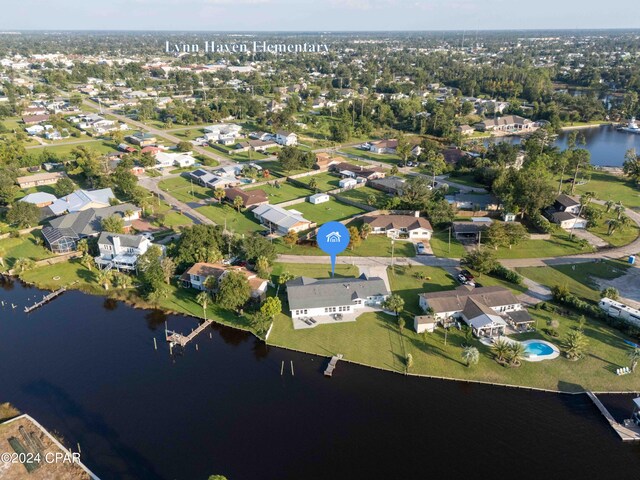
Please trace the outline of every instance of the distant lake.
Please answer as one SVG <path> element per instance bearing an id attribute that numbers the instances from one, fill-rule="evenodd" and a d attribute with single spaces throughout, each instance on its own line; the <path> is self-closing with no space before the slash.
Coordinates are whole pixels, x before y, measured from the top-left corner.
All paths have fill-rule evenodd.
<path id="1" fill-rule="evenodd" d="M 588 128 L 576 130 L 579 134 L 584 136 L 586 141 L 586 147 L 591 153 L 591 164 L 601 166 L 622 166 L 624 160 L 624 156 L 627 150 L 634 147 L 640 154 L 640 135 L 631 133 L 619 132 L 612 126 L 605 125 L 600 127 Z M 572 131 L 568 130 L 560 133 L 555 143 L 560 149 L 566 149 L 568 138 Z M 500 142 L 505 141 L 514 144 L 518 144 L 522 141 L 520 137 L 498 137 L 486 141 L 488 142 Z"/>
<path id="2" fill-rule="evenodd" d="M 84 463 L 103 480 L 206 480 L 210 474 L 224 474 L 231 480 L 472 479 L 505 475 L 524 480 L 551 478 L 636 479 L 640 470 L 640 443 L 622 443 L 586 395 L 563 395 L 403 376 L 341 362 L 330 380 L 322 375 L 328 359 L 269 347 L 247 333 L 218 326 L 202 333 L 184 353 L 172 358 L 163 340 L 165 320 L 170 329 L 188 333 L 197 323 L 194 319 L 150 310 L 134 309 L 121 303 L 69 290 L 47 305 L 26 316 L 22 308 L 43 293 L 13 281 L 0 286 L 0 358 L 0 401 L 8 401 L 63 437 L 70 448 L 80 444 Z M 624 395 L 612 401 L 621 419 L 630 414 L 632 395 Z M 154 350 L 153 337 L 158 340 L 158 351 Z M 293 360 L 295 376 L 289 370 Z"/>

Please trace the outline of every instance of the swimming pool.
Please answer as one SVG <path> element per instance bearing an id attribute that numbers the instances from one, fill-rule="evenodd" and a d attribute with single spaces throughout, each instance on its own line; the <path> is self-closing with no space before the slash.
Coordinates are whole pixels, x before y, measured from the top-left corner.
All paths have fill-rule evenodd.
<path id="1" fill-rule="evenodd" d="M 551 343 L 543 340 L 529 340 L 521 342 L 525 348 L 525 360 L 532 361 L 539 361 L 557 358 L 560 353 L 559 349 Z"/>

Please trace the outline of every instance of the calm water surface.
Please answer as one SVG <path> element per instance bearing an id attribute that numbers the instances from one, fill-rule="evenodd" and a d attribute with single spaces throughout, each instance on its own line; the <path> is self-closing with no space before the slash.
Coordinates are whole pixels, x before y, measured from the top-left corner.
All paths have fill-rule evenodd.
<path id="1" fill-rule="evenodd" d="M 198 351 L 191 345 L 182 356 L 171 358 L 162 338 L 165 319 L 171 328 L 188 332 L 196 324 L 192 319 L 136 309 L 77 292 L 69 292 L 28 316 L 20 310 L 42 292 L 13 283 L 0 290 L 0 299 L 18 306 L 0 308 L 0 401 L 9 401 L 64 437 L 68 445 L 81 444 L 83 461 L 103 479 L 206 479 L 209 474 L 222 473 L 232 480 L 495 478 L 497 470 L 519 479 L 559 478 L 638 479 L 640 470 L 640 445 L 624 445 L 585 396 L 567 396 L 413 378 L 340 363 L 333 378 L 327 379 L 321 374 L 327 359 L 266 347 L 251 336 L 218 326 L 198 337 Z M 610 399 L 622 416 L 630 397 Z M 287 362 L 284 376 L 280 376 L 281 361 Z M 153 349 L 153 337 L 158 338 L 159 351 Z M 289 361 L 294 362 L 295 376 L 290 374 Z"/>

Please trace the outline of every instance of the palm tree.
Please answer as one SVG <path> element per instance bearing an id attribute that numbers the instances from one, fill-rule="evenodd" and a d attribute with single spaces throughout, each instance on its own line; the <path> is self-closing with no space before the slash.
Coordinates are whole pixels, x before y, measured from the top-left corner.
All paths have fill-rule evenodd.
<path id="1" fill-rule="evenodd" d="M 495 356 L 496 361 L 499 363 L 504 363 L 508 355 L 509 351 L 509 343 L 503 339 L 499 339 L 490 347 Z"/>
<path id="2" fill-rule="evenodd" d="M 583 357 L 586 348 L 588 343 L 587 339 L 584 334 L 584 333 L 578 330 L 572 330 L 567 333 L 564 343 L 566 357 L 570 360 L 577 360 Z"/>
<path id="3" fill-rule="evenodd" d="M 206 320 L 206 311 L 207 307 L 210 297 L 209 293 L 205 291 L 201 291 L 196 297 L 196 300 L 198 304 L 202 306 L 204 319 Z"/>
<path id="4" fill-rule="evenodd" d="M 315 190 L 316 190 L 318 183 L 316 178 L 311 178 L 308 185 L 310 189 Z"/>
<path id="5" fill-rule="evenodd" d="M 120 288 L 125 289 L 130 288 L 132 284 L 132 280 L 130 276 L 124 273 L 120 272 L 117 273 L 117 274 L 113 276 L 113 280 L 116 286 Z"/>
<path id="6" fill-rule="evenodd" d="M 235 208 L 236 206 L 237 211 L 240 212 L 240 208 L 244 206 L 244 202 L 242 198 L 238 195 L 233 200 L 233 204 Z"/>
<path id="7" fill-rule="evenodd" d="M 629 351 L 629 356 L 631 363 L 631 371 L 634 372 L 640 359 L 640 348 L 635 347 L 630 353 Z"/>
<path id="8" fill-rule="evenodd" d="M 618 221 L 623 213 L 624 213 L 625 209 L 621 202 L 618 202 L 615 207 L 614 210 L 617 215 L 617 216 Z"/>
<path id="9" fill-rule="evenodd" d="M 479 352 L 477 348 L 472 346 L 468 346 L 463 349 L 462 357 L 466 362 L 468 368 L 471 364 L 476 365 L 479 361 Z"/>
<path id="10" fill-rule="evenodd" d="M 404 300 L 397 294 L 391 294 L 383 304 L 383 306 L 386 310 L 393 311 L 397 317 L 404 307 Z"/>
<path id="11" fill-rule="evenodd" d="M 278 295 L 280 287 L 285 284 L 289 281 L 295 278 L 295 276 L 289 272 L 287 271 L 283 271 L 278 278 L 278 288 L 277 286 L 276 296 Z"/>
<path id="12" fill-rule="evenodd" d="M 519 342 L 512 342 L 509 346 L 508 352 L 507 359 L 510 365 L 515 367 L 520 366 L 522 360 L 525 356 L 526 352 L 525 353 L 525 348 L 523 344 Z"/>
<path id="13" fill-rule="evenodd" d="M 108 290 L 111 280 L 112 272 L 108 270 L 99 270 L 97 273 L 97 280 L 99 284 L 103 286 L 105 290 Z"/>
<path id="14" fill-rule="evenodd" d="M 615 206 L 615 202 L 612 200 L 607 200 L 605 203 L 607 213 Z"/>
<path id="15" fill-rule="evenodd" d="M 580 200 L 582 205 L 585 206 L 589 204 L 595 197 L 596 199 L 596 193 L 592 191 L 588 191 L 581 195 L 581 196 Z"/>
<path id="16" fill-rule="evenodd" d="M 371 225 L 368 223 L 363 223 L 361 227 L 360 228 L 360 235 L 362 239 L 367 239 L 367 238 L 370 233 L 372 229 Z"/>
<path id="17" fill-rule="evenodd" d="M 222 200 L 226 195 L 225 191 L 224 190 L 220 188 L 216 188 L 213 193 L 214 198 L 219 202 L 223 201 Z"/>
<path id="18" fill-rule="evenodd" d="M 627 228 L 632 222 L 630 218 L 626 215 L 622 214 L 618 220 L 620 224 L 620 230 L 623 230 Z"/>
<path id="19" fill-rule="evenodd" d="M 19 271 L 17 272 L 22 273 L 34 267 L 35 263 L 32 259 L 26 258 L 23 257 L 16 260 L 13 266 L 14 270 Z"/>
<path id="20" fill-rule="evenodd" d="M 608 227 L 608 233 L 607 233 L 609 236 L 613 234 L 621 225 L 620 221 L 615 219 L 612 219 L 607 221 Z"/>

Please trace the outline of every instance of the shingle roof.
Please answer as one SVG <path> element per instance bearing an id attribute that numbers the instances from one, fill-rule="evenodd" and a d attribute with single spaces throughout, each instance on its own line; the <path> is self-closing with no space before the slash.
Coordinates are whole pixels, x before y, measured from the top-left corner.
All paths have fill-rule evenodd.
<path id="1" fill-rule="evenodd" d="M 559 194 L 555 201 L 566 208 L 575 206 L 580 205 L 580 202 L 573 198 L 565 194 Z"/>
<path id="2" fill-rule="evenodd" d="M 233 201 L 234 198 L 238 196 L 242 198 L 244 206 L 249 206 L 254 205 L 260 203 L 268 202 L 268 197 L 265 191 L 261 189 L 247 190 L 243 190 L 236 188 L 230 188 L 225 191 L 226 197 Z"/>
<path id="3" fill-rule="evenodd" d="M 139 248 L 141 243 L 146 239 L 140 235 L 133 235 L 119 234 L 108 232 L 102 232 L 98 239 L 98 244 L 107 245 L 113 245 L 113 239 L 117 236 L 120 240 L 120 244 L 122 247 Z"/>
<path id="4" fill-rule="evenodd" d="M 426 218 L 407 215 L 380 215 L 376 216 L 367 216 L 363 218 L 363 221 L 375 228 L 396 229 L 405 228 L 408 230 L 412 230 L 421 228 L 433 231 L 431 224 Z"/>
<path id="5" fill-rule="evenodd" d="M 358 278 L 339 278 L 317 279 L 305 277 L 299 277 L 286 283 L 289 306 L 292 310 L 304 308 L 319 308 L 333 306 L 351 305 L 355 299 L 361 299 L 374 296 L 385 296 L 389 294 L 383 279 L 376 277 L 368 278 L 364 275 Z"/>
<path id="6" fill-rule="evenodd" d="M 514 305 L 520 303 L 512 293 L 504 287 L 495 286 L 489 287 L 481 287 L 470 290 L 464 287 L 459 287 L 453 290 L 438 292 L 426 293 L 419 295 L 426 300 L 431 308 L 437 313 L 457 311 L 461 311 L 465 310 L 468 300 L 472 299 L 476 302 L 484 305 L 488 307 L 495 307 L 507 305 Z"/>
<path id="7" fill-rule="evenodd" d="M 83 211 L 72 213 L 52 219 L 49 223 L 51 227 L 59 229 L 71 229 L 77 236 L 88 236 L 98 234 L 101 230 L 101 223 L 102 219 L 110 216 L 116 214 L 123 216 L 126 211 L 140 211 L 139 207 L 128 203 L 96 209 L 92 208 Z"/>
<path id="8" fill-rule="evenodd" d="M 254 214 L 269 222 L 284 228 L 291 228 L 300 222 L 307 223 L 312 223 L 303 217 L 276 205 L 261 205 L 252 211 Z"/>

